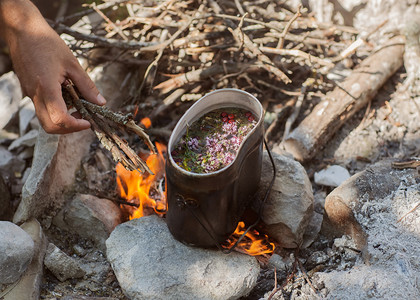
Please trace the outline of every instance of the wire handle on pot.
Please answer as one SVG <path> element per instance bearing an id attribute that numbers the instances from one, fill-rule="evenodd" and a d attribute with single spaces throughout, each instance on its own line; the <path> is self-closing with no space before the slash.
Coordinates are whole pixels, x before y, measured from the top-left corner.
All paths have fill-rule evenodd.
<path id="1" fill-rule="evenodd" d="M 274 160 L 267 144 L 266 140 L 264 138 L 264 144 L 268 153 L 273 169 L 273 176 L 262 201 L 259 209 L 258 218 L 255 222 L 248 227 L 233 245 L 229 248 L 223 248 L 221 244 L 218 241 L 214 234 L 214 231 L 210 224 L 203 215 L 200 218 L 191 206 L 191 203 L 187 202 L 187 200 L 183 199 L 182 202 L 183 205 L 188 208 L 191 213 L 200 224 L 210 236 L 214 241 L 218 249 L 224 253 L 227 254 L 231 253 L 238 245 L 249 231 L 252 229 L 261 221 L 263 208 L 269 196 L 273 186 L 276 176 L 277 171 L 275 165 Z M 205 220 L 208 225 L 204 224 L 203 220 Z"/>

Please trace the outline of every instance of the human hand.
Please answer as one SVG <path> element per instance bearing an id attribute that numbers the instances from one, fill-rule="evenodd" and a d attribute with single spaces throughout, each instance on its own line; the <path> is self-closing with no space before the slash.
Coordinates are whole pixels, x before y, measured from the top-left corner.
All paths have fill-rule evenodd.
<path id="1" fill-rule="evenodd" d="M 34 104 L 37 117 L 45 131 L 49 133 L 62 134 L 83 130 L 90 127 L 90 123 L 80 118 L 78 113 L 70 114 L 63 99 L 61 85 L 66 79 L 71 79 L 84 99 L 93 103 L 102 105 L 106 102 L 97 89 L 95 85 L 83 69 L 69 48 L 53 29 L 49 26 L 36 7 L 29 0 L 0 0 L 0 27 L 4 28 L 1 33 L 9 47 L 14 69 L 20 81 L 23 92 L 31 98 Z"/>

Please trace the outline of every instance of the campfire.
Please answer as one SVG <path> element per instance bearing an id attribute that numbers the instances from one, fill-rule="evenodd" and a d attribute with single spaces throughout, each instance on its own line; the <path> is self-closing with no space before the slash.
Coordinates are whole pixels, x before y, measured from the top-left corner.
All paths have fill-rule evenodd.
<path id="1" fill-rule="evenodd" d="M 0 222 L 22 234 L 6 234 L 0 239 L 15 243 L 13 249 L 0 252 L 0 275 L 23 277 L 0 285 L 0 298 L 11 299 L 23 289 L 42 299 L 77 297 L 109 297 L 113 299 L 292 299 L 296 298 L 363 299 L 371 297 L 416 299 L 418 291 L 413 275 L 420 271 L 417 263 L 419 206 L 419 115 L 420 111 L 418 32 L 415 1 L 363 1 L 355 1 L 340 5 L 343 1 L 173 1 L 94 1 L 73 15 L 52 17 L 49 21 L 79 58 L 108 103 L 100 108 L 85 100 L 70 80 L 63 83 L 63 99 L 90 122 L 96 137 L 87 131 L 61 136 L 51 136 L 40 130 L 30 100 L 16 94 L 11 102 L 7 100 L 12 90 L 20 88 L 13 72 L 2 75 L 4 99 L 0 111 L 4 112 L 0 148 L 0 214 L 10 222 Z M 240 90 L 258 99 L 264 115 L 246 107 L 246 113 L 262 121 L 261 132 L 273 157 L 277 171 L 274 177 L 267 150 L 262 150 L 262 174 L 233 170 L 226 179 L 198 185 L 194 179 L 174 177 L 180 173 L 173 150 L 177 139 L 173 139 L 176 121 L 200 99 L 212 92 L 225 89 Z M 244 181 L 254 183 L 258 193 L 244 205 L 232 205 L 238 211 L 225 231 L 217 208 L 234 203 L 211 201 L 232 198 L 220 184 L 232 188 L 231 180 L 238 175 L 256 175 Z M 175 237 L 171 221 L 179 222 L 180 235 L 206 237 L 210 247 L 215 239 L 190 211 L 200 211 L 211 213 L 204 217 L 216 227 L 218 248 L 210 249 Z M 239 118 L 223 106 L 216 119 L 228 124 Z M 1 262 L 9 263 L 11 254 L 19 258 L 14 266 L 30 264 L 26 271 L 2 267 Z M 208 201 L 192 195 L 198 187 L 208 190 L 213 183 Z M 36 247 L 23 253 L 25 234 L 29 232 Z M 249 183 L 236 190 L 248 196 Z M 185 155 L 183 162 L 188 163 L 197 157 Z M 185 182 L 184 193 L 173 192 Z M 189 126 L 197 119 L 193 116 L 186 121 Z M 196 136 L 191 136 L 190 143 L 196 146 Z M 0 54 L 0 67 L 7 50 Z M 176 135 L 182 139 L 182 127 Z M 209 168 L 209 175 L 219 172 Z M 226 97 L 217 97 L 225 104 Z"/>
<path id="2" fill-rule="evenodd" d="M 121 164 L 117 164 L 116 168 L 117 178 L 117 184 L 121 197 L 131 203 L 135 204 L 135 206 L 124 206 L 124 210 L 128 210 L 130 220 L 154 214 L 164 217 L 167 209 L 165 185 L 165 155 L 167 148 L 164 144 L 156 143 L 158 154 L 146 154 L 140 155 L 146 162 L 153 174 L 146 173 L 142 174 L 136 170 L 132 171 L 126 170 Z M 274 252 L 275 244 L 269 241 L 269 237 L 255 230 L 250 230 L 235 248 L 236 251 L 253 256 L 268 255 Z M 241 221 L 232 235 L 226 241 L 223 245 L 224 248 L 228 249 L 234 245 L 246 229 L 245 223 Z M 146 118 L 140 122 L 145 126 L 151 126 L 150 119 Z"/>

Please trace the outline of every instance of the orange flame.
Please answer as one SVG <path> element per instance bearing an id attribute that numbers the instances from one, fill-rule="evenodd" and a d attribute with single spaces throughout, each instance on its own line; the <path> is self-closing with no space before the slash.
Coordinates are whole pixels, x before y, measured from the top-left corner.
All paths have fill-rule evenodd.
<path id="1" fill-rule="evenodd" d="M 142 174 L 135 170 L 131 171 L 126 170 L 121 164 L 117 164 L 116 168 L 117 176 L 117 183 L 121 197 L 132 203 L 136 203 L 140 206 L 135 210 L 130 213 L 130 220 L 150 214 L 151 210 L 160 215 L 164 215 L 166 208 L 166 197 L 163 190 L 159 185 L 163 178 L 164 174 L 164 167 L 165 161 L 163 153 L 167 148 L 162 144 L 156 143 L 158 154 L 149 155 L 146 160 L 146 163 L 154 174 L 155 175 L 146 174 Z M 155 192 L 159 194 L 159 201 L 157 201 L 150 196 L 151 192 L 151 188 L 153 188 Z"/>
<path id="2" fill-rule="evenodd" d="M 143 126 L 147 129 L 150 128 L 152 124 L 150 118 L 146 117 L 144 118 L 140 121 Z"/>
<path id="3" fill-rule="evenodd" d="M 269 254 L 273 253 L 275 248 L 275 244 L 268 241 L 268 235 L 262 235 L 255 230 L 250 230 L 245 236 L 235 249 L 241 252 L 247 253 L 252 256 L 256 256 L 265 254 Z M 245 222 L 239 222 L 237 227 L 235 231 L 228 240 L 229 244 L 224 247 L 229 248 L 234 245 L 239 238 L 245 231 Z"/>

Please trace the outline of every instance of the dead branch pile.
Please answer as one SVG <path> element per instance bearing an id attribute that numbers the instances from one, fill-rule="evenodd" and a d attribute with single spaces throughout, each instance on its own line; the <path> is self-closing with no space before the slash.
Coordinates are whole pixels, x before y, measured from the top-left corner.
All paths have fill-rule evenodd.
<path id="1" fill-rule="evenodd" d="M 228 87 L 237 88 L 254 94 L 272 114 L 266 116 L 271 124 L 266 133 L 270 140 L 280 141 L 286 137 L 295 120 L 304 118 L 327 92 L 331 91 L 336 85 L 335 80 L 340 80 L 347 76 L 349 69 L 358 64 L 374 47 L 367 42 L 369 37 L 377 28 L 368 33 L 360 33 L 352 27 L 320 23 L 300 7 L 295 11 L 281 1 L 231 1 L 223 0 L 187 1 L 107 0 L 100 4 L 93 3 L 80 13 L 51 23 L 58 32 L 73 36 L 76 40 L 71 46 L 76 53 L 90 59 L 93 64 L 99 60 L 122 63 L 126 66 L 131 89 L 129 99 L 125 99 L 124 104 L 138 105 L 142 108 L 149 107 L 149 111 L 144 113 L 154 121 L 165 112 L 169 114 L 174 110 L 168 108 L 179 106 L 187 101 L 196 100 L 211 90 Z M 90 25 L 90 32 L 82 31 L 77 26 L 67 27 L 64 22 L 90 14 L 100 16 L 100 22 Z M 102 48 L 95 56 L 89 55 L 89 50 Z M 279 136 L 280 128 L 285 127 L 284 134 Z M 148 100 L 151 105 L 145 105 Z"/>

